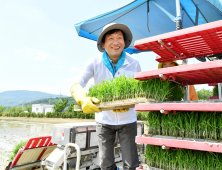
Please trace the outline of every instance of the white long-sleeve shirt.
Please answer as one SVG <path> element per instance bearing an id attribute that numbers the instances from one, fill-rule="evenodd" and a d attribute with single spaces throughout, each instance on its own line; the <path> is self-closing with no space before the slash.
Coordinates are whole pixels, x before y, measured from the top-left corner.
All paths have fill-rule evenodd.
<path id="1" fill-rule="evenodd" d="M 140 72 L 141 68 L 139 62 L 135 60 L 126 54 L 125 62 L 124 62 L 123 66 L 119 68 L 114 76 L 112 74 L 104 64 L 102 61 L 102 54 L 99 55 L 90 59 L 81 72 L 76 82 L 80 83 L 84 88 L 88 82 L 90 78 L 94 77 L 94 82 L 95 84 L 100 83 L 102 83 L 102 80 L 115 78 L 118 76 L 124 75 L 124 73 L 126 77 L 133 77 L 135 72 Z M 135 112 L 134 108 L 130 108 L 129 112 L 117 113 L 112 111 L 112 110 L 108 111 L 104 111 L 97 113 L 95 113 L 95 121 L 104 124 L 113 125 L 117 125 L 128 124 L 136 121 L 137 119 L 136 110 Z"/>

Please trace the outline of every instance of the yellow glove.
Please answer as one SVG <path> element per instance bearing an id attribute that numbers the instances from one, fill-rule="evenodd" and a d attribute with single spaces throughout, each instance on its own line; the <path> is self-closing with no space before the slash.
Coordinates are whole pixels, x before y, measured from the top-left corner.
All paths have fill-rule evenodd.
<path id="1" fill-rule="evenodd" d="M 100 102 L 97 98 L 91 97 L 89 97 L 86 93 L 84 89 L 79 83 L 74 83 L 76 84 L 73 84 L 70 90 L 72 96 L 78 104 L 80 104 L 84 113 L 88 113 L 101 112 L 101 111 L 97 106 L 92 103 L 94 103 L 98 104 Z"/>
<path id="2" fill-rule="evenodd" d="M 127 109 L 114 109 L 113 112 L 125 112 L 129 111 L 129 108 L 125 108 Z"/>

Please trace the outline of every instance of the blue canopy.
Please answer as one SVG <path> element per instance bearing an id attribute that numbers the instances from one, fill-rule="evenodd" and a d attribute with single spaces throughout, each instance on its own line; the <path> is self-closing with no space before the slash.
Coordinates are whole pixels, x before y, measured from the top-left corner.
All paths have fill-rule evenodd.
<path id="1" fill-rule="evenodd" d="M 176 15 L 176 5 L 175 0 L 135 0 L 129 4 L 122 7 L 89 19 L 76 24 L 75 25 L 76 30 L 78 35 L 89 39 L 97 41 L 98 37 L 102 30 L 104 26 L 110 23 L 122 23 L 126 25 L 131 29 L 133 36 L 133 40 L 130 46 L 125 51 L 131 54 L 141 52 L 134 48 L 134 44 L 135 40 L 137 40 L 161 34 L 177 30 L 175 21 Z M 180 0 L 180 3 L 183 29 L 186 28 L 210 22 L 216 21 L 222 19 L 222 0 Z"/>

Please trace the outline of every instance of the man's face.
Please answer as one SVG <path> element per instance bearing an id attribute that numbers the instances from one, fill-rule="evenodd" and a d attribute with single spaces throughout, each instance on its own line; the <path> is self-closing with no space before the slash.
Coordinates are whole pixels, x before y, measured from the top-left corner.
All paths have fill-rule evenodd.
<path id="1" fill-rule="evenodd" d="M 163 68 L 172 67 L 176 66 L 176 63 L 171 61 L 167 62 L 163 62 Z"/>
<path id="2" fill-rule="evenodd" d="M 123 35 L 121 31 L 118 31 L 112 34 L 108 35 L 105 36 L 105 42 L 101 44 L 103 45 L 102 46 L 106 51 L 109 57 L 114 58 L 118 58 L 120 57 L 123 50 L 125 46 L 124 36 Z"/>

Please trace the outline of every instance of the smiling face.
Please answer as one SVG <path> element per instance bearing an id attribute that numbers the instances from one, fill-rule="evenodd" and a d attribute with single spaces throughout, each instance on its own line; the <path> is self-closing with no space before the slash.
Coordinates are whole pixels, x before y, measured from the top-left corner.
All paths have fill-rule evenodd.
<path id="1" fill-rule="evenodd" d="M 172 67 L 176 66 L 176 63 L 172 61 L 168 61 L 170 62 L 164 62 L 162 66 L 162 68 Z"/>
<path id="2" fill-rule="evenodd" d="M 105 35 L 105 40 L 103 44 L 102 42 L 102 46 L 106 51 L 107 53 L 110 58 L 110 59 L 117 60 L 118 60 L 121 55 L 122 52 L 125 46 L 124 36 L 122 32 L 122 31 L 119 30 L 111 34 Z"/>

